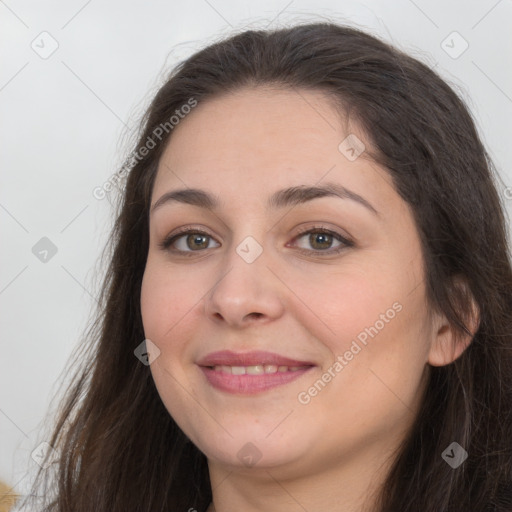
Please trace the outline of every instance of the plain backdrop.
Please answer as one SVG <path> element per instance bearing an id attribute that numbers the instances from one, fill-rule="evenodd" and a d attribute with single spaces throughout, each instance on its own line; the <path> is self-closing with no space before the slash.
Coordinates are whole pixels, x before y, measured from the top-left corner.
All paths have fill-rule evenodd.
<path id="1" fill-rule="evenodd" d="M 0 355 L 0 477 L 21 493 L 26 492 L 37 464 L 31 454 L 45 439 L 41 429 L 52 398 L 68 375 L 69 359 L 89 321 L 98 288 L 96 281 L 102 272 L 97 262 L 113 221 L 110 199 L 96 199 L 92 192 L 109 180 L 129 151 L 127 143 L 143 110 L 171 67 L 201 46 L 244 28 L 275 28 L 300 21 L 329 19 L 363 28 L 391 42 L 436 69 L 467 102 L 503 181 L 499 188 L 510 216 L 512 205 L 512 146 L 510 142 L 512 110 L 511 33 L 512 7 L 511 0 L 408 0 L 384 1 L 304 0 L 254 1 L 216 0 L 168 1 L 74 0 L 70 1 L 0 0 L 0 171 L 1 266 L 0 271 L 1 350 Z"/>

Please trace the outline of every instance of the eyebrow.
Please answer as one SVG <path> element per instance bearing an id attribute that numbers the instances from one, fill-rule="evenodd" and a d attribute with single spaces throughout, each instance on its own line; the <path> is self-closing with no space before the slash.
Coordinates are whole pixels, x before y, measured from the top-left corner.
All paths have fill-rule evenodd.
<path id="1" fill-rule="evenodd" d="M 336 197 L 351 200 L 363 206 L 376 215 L 380 213 L 365 198 L 354 192 L 336 183 L 327 183 L 321 186 L 296 186 L 280 190 L 276 192 L 268 199 L 267 206 L 272 209 L 277 209 L 304 203 L 318 198 L 327 197 Z M 168 192 L 161 196 L 155 203 L 151 209 L 151 214 L 165 204 L 175 202 L 192 205 L 212 211 L 219 208 L 221 201 L 216 197 L 201 189 L 192 189 L 188 188 Z"/>

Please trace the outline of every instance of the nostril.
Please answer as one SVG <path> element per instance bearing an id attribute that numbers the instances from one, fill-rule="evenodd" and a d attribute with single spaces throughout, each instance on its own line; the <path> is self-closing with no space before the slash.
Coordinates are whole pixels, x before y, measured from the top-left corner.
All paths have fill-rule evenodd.
<path id="1" fill-rule="evenodd" d="M 248 314 L 244 316 L 244 320 L 251 319 L 257 319 L 265 316 L 263 313 L 255 312 Z M 215 314 L 214 312 L 214 317 L 220 320 L 224 320 L 225 318 L 221 313 L 217 312 Z"/>

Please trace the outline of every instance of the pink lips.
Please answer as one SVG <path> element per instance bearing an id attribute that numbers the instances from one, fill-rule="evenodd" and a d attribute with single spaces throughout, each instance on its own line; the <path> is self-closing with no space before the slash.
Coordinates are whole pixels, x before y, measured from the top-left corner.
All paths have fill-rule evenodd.
<path id="1" fill-rule="evenodd" d="M 231 393 L 240 394 L 252 394 L 267 390 L 290 382 L 298 378 L 315 366 L 312 362 L 295 360 L 273 353 L 261 351 L 255 351 L 243 353 L 237 353 L 230 351 L 220 351 L 209 354 L 197 363 L 208 381 L 214 388 Z"/>

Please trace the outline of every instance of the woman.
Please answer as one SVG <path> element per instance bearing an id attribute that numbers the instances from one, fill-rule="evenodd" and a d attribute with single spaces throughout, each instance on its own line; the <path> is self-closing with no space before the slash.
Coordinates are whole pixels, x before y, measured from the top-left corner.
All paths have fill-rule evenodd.
<path id="1" fill-rule="evenodd" d="M 112 240 L 113 252 L 102 296 L 101 314 L 89 335 L 92 345 L 63 406 L 50 443 L 60 454 L 54 481 L 44 489 L 46 511 L 144 511 L 319 510 L 390 512 L 512 511 L 512 277 L 503 212 L 488 157 L 465 105 L 430 68 L 369 35 L 354 29 L 322 22 L 273 31 L 248 31 L 207 47 L 179 65 L 155 97 L 145 117 L 139 141 L 129 161 L 130 171 Z"/>

